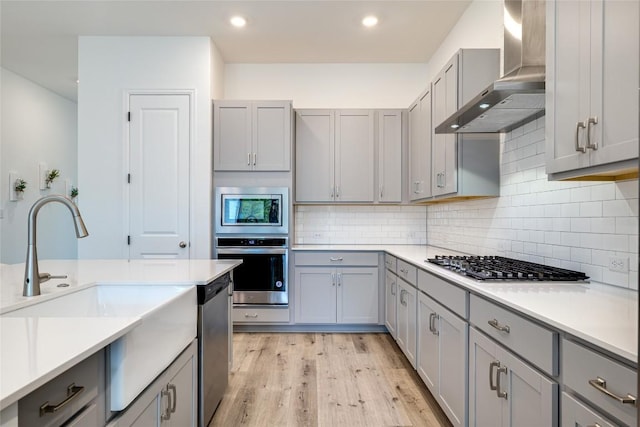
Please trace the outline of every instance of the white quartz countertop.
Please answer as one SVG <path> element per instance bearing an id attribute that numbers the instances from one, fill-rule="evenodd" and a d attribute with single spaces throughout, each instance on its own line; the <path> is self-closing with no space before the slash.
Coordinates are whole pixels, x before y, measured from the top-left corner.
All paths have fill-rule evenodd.
<path id="1" fill-rule="evenodd" d="M 331 251 L 383 251 L 477 294 L 499 303 L 539 321 L 594 345 L 620 357 L 635 365 L 638 360 L 637 320 L 638 316 L 638 292 L 592 282 L 588 283 L 572 282 L 521 282 L 511 281 L 489 282 L 478 281 L 424 261 L 437 255 L 460 254 L 449 250 L 435 247 L 416 245 L 299 245 L 292 247 L 294 251 L 324 250 Z"/>
<path id="2" fill-rule="evenodd" d="M 87 357 L 126 334 L 141 322 L 141 317 L 127 315 L 84 317 L 42 317 L 33 315 L 33 311 L 22 317 L 18 309 L 64 296 L 95 285 L 172 285 L 191 286 L 208 283 L 239 265 L 240 261 L 224 260 L 44 260 L 39 263 L 40 271 L 57 275 L 66 274 L 68 278 L 47 281 L 41 285 L 42 295 L 33 297 L 22 297 L 22 287 L 24 264 L 2 265 L 0 277 L 0 345 L 0 411 Z M 56 287 L 61 283 L 68 283 L 68 287 Z"/>

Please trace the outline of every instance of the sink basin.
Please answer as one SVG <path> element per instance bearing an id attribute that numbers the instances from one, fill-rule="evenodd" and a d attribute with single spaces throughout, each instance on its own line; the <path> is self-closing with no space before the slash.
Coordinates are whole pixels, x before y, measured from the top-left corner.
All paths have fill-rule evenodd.
<path id="1" fill-rule="evenodd" d="M 110 397 L 110 409 L 115 412 L 125 409 L 145 387 L 155 379 L 182 351 L 197 335 L 197 311 L 196 288 L 188 286 L 97 285 L 70 293 L 3 314 L 2 317 L 60 317 L 64 318 L 101 317 L 135 317 L 141 319 L 140 325 L 109 345 Z"/>

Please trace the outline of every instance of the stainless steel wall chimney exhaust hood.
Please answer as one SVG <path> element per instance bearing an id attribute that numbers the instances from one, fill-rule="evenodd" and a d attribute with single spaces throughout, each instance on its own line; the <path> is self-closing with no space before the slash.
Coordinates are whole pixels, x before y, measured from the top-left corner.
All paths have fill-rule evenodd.
<path id="1" fill-rule="evenodd" d="M 545 0 L 504 0 L 504 65 L 505 75 L 493 83 L 434 129 L 436 134 L 455 133 L 489 133 L 508 132 L 545 112 Z"/>

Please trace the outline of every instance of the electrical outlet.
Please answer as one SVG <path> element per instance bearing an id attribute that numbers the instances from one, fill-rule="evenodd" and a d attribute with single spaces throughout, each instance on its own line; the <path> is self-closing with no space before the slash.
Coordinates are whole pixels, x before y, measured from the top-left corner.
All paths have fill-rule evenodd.
<path id="1" fill-rule="evenodd" d="M 313 238 L 316 239 L 322 238 L 324 237 L 322 233 L 318 232 L 314 232 L 316 233 L 313 233 Z"/>
<path id="2" fill-rule="evenodd" d="M 629 270 L 629 261 L 627 257 L 609 257 L 609 270 L 616 272 L 627 273 Z"/>

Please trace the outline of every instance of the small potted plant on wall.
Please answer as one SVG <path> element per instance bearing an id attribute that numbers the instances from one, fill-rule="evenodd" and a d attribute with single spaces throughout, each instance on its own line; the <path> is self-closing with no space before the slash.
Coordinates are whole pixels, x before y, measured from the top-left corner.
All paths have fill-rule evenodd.
<path id="1" fill-rule="evenodd" d="M 71 199 L 75 201 L 79 193 L 78 190 L 78 188 L 74 186 L 72 186 L 70 191 L 70 195 Z"/>
<path id="2" fill-rule="evenodd" d="M 47 189 L 51 188 L 51 184 L 52 184 L 54 180 L 60 176 L 60 171 L 57 169 L 51 169 L 47 174 L 45 181 Z"/>
<path id="3" fill-rule="evenodd" d="M 14 189 L 17 199 L 22 200 L 25 191 L 27 186 L 27 182 L 24 180 L 19 178 L 15 181 L 14 185 Z"/>

